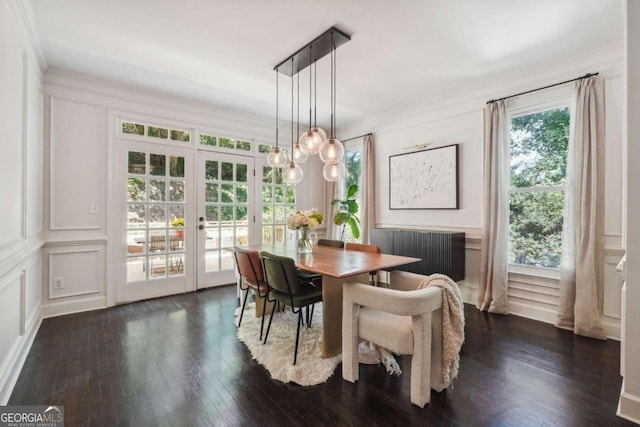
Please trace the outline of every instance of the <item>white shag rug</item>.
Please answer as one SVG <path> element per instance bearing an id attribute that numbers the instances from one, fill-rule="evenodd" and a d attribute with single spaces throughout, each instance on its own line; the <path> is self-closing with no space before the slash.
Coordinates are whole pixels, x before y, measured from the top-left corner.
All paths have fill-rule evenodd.
<path id="1" fill-rule="evenodd" d="M 326 359 L 321 357 L 322 325 L 322 303 L 317 303 L 314 312 L 311 329 L 301 324 L 297 361 L 294 367 L 293 362 L 297 321 L 297 314 L 292 314 L 290 307 L 284 312 L 275 312 L 267 343 L 263 345 L 259 338 L 261 318 L 255 316 L 254 303 L 248 303 L 241 324 L 237 332 L 237 336 L 240 341 L 244 342 L 255 360 L 268 370 L 272 378 L 285 383 L 293 382 L 303 386 L 317 385 L 326 382 L 333 374 L 337 366 L 342 360 L 341 355 Z M 359 362 L 365 364 L 383 364 L 389 374 L 401 375 L 401 370 L 393 355 L 386 350 L 362 340 L 359 344 Z M 263 338 L 268 326 L 270 312 L 265 315 L 265 320 Z M 237 307 L 235 314 L 237 326 L 241 307 Z"/>
<path id="2" fill-rule="evenodd" d="M 301 324 L 297 363 L 293 366 L 297 320 L 297 314 L 292 314 L 290 307 L 284 312 L 275 312 L 267 342 L 264 346 L 259 338 L 261 318 L 255 317 L 253 304 L 247 304 L 241 326 L 237 332 L 238 339 L 246 344 L 255 360 L 268 370 L 272 378 L 285 383 L 294 382 L 303 386 L 317 385 L 326 382 L 333 374 L 337 366 L 342 361 L 341 354 L 335 357 L 323 359 L 321 355 L 322 325 L 322 303 L 317 303 L 315 307 L 311 329 Z M 265 317 L 264 333 L 266 333 L 270 312 Z M 239 318 L 240 307 L 236 311 L 236 326 Z"/>

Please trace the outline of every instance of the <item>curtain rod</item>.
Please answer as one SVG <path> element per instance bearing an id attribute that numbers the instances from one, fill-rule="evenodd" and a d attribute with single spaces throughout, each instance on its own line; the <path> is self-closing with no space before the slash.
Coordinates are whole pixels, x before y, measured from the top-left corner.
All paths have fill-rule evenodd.
<path id="1" fill-rule="evenodd" d="M 346 139 L 340 141 L 343 142 L 343 143 L 348 141 L 360 138 L 373 135 L 370 131 L 369 133 L 368 133 L 361 135 Z"/>
<path id="2" fill-rule="evenodd" d="M 487 105 L 494 102 L 503 100 L 530 93 L 546 89 L 564 84 L 598 75 L 600 73 L 596 72 L 594 73 L 587 73 L 586 75 L 558 83 L 527 91 L 508 96 L 497 99 L 487 101 Z"/>

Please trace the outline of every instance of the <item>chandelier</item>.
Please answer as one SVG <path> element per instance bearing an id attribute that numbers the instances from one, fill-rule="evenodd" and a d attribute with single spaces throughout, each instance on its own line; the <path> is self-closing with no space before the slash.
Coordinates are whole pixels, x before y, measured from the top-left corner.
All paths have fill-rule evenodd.
<path id="1" fill-rule="evenodd" d="M 344 146 L 341 141 L 337 139 L 335 134 L 336 128 L 336 49 L 343 44 L 350 40 L 350 36 L 334 27 L 332 27 L 299 49 L 279 64 L 274 67 L 276 74 L 280 73 L 291 77 L 291 106 L 292 132 L 291 149 L 289 159 L 278 144 L 278 105 L 276 105 L 276 148 L 266 157 L 270 166 L 283 168 L 283 178 L 286 183 L 297 184 L 302 180 L 302 170 L 299 165 L 307 159 L 309 155 L 317 154 L 324 163 L 323 172 L 324 178 L 329 181 L 338 181 L 344 178 L 346 169 L 343 162 L 344 154 Z M 317 126 L 317 67 L 316 62 L 328 54 L 331 55 L 331 122 L 328 138 L 324 131 Z M 299 125 L 299 108 L 300 78 L 299 73 L 309 66 L 309 122 L 307 130 L 301 133 L 296 140 L 293 135 L 293 122 L 294 76 L 298 73 L 298 127 Z M 276 76 L 276 104 L 278 103 L 278 80 Z"/>

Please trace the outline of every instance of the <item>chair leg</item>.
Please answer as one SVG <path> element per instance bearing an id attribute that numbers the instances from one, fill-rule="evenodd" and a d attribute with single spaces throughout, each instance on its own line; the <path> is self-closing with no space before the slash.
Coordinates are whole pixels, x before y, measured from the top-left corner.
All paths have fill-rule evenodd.
<path id="1" fill-rule="evenodd" d="M 265 338 L 263 344 L 266 344 L 271 325 L 275 310 L 276 304 L 273 304 L 269 322 L 267 330 L 265 334 Z"/>
<path id="2" fill-rule="evenodd" d="M 301 310 L 297 313 L 299 314 L 298 319 L 296 337 L 294 355 L 293 365 L 295 365 L 297 360 L 297 355 L 299 340 L 300 326 L 302 322 L 302 310 Z"/>
<path id="3" fill-rule="evenodd" d="M 245 295 L 243 301 L 240 318 L 239 319 L 238 327 L 240 327 L 244 312 L 247 299 L 249 293 L 249 289 L 248 288 L 245 292 Z"/>
<path id="4" fill-rule="evenodd" d="M 261 326 L 260 331 L 260 341 L 262 341 L 263 332 L 265 315 L 266 312 L 267 298 L 266 296 L 262 298 L 264 299 L 262 306 Z"/>
<path id="5" fill-rule="evenodd" d="M 312 322 L 315 306 L 315 304 L 312 304 L 311 306 L 311 310 L 308 322 L 308 326 L 310 329 Z"/>

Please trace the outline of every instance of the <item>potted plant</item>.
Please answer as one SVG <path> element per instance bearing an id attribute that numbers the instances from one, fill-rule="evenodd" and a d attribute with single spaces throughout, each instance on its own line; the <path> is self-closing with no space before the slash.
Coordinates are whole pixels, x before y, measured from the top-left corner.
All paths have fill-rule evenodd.
<path id="1" fill-rule="evenodd" d="M 171 222 L 171 226 L 176 227 L 181 227 L 181 229 L 177 230 L 176 234 L 179 239 L 183 239 L 184 235 L 184 224 L 185 226 L 184 218 L 174 218 Z"/>
<path id="2" fill-rule="evenodd" d="M 336 199 L 332 200 L 331 205 L 338 205 L 338 208 L 334 216 L 334 224 L 342 227 L 341 236 L 341 240 L 345 242 L 345 232 L 347 224 L 349 225 L 353 236 L 356 239 L 360 238 L 359 219 L 357 215 L 359 209 L 358 206 L 357 201 L 354 197 L 358 190 L 358 186 L 355 184 L 351 184 L 348 189 L 345 200 Z"/>

